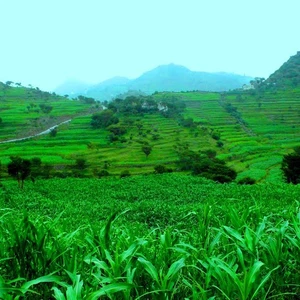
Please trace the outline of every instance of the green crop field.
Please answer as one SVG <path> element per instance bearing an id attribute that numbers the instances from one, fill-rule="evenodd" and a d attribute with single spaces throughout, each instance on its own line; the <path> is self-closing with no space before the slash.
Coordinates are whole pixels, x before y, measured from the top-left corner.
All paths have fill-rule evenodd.
<path id="1" fill-rule="evenodd" d="M 165 174 L 159 175 L 137 176 L 119 179 L 112 178 L 98 179 L 60 179 L 38 180 L 34 183 L 27 182 L 23 190 L 18 189 L 16 181 L 6 180 L 0 188 L 0 236 L 1 240 L 0 259 L 0 298 L 7 299 L 106 299 L 297 299 L 300 292 L 300 208 L 299 204 L 300 190 L 296 185 L 266 183 L 249 186 L 230 184 L 217 184 L 202 178 L 180 174 Z"/>
<path id="2" fill-rule="evenodd" d="M 69 99 L 30 88 L 0 85 L 0 141 L 31 136 L 67 120 L 71 121 L 57 127 L 55 132 L 8 143 L 0 143 L 0 299 L 245 299 L 298 299 L 300 292 L 300 225 L 299 186 L 283 183 L 281 165 L 283 157 L 299 144 L 299 89 L 264 93 L 233 91 L 225 94 L 196 92 L 158 93 L 144 99 L 150 108 L 154 104 L 169 105 L 166 111 L 150 110 L 137 111 L 138 101 L 133 98 L 130 109 L 121 106 L 120 101 L 113 104 L 119 124 L 97 128 L 92 126 L 92 117 L 105 112 L 99 103 Z M 200 152 L 212 156 L 214 152 L 238 173 L 236 181 L 248 177 L 256 181 L 256 185 L 242 185 L 235 182 L 219 184 L 201 177 L 187 174 L 190 170 L 180 167 L 179 162 Z M 40 174 L 26 181 L 23 189 L 8 175 L 10 156 L 19 156 L 25 159 L 41 158 Z M 111 130 L 120 130 L 126 128 L 116 139 Z M 156 174 L 158 165 L 170 174 Z M 152 148 L 148 155 L 143 149 L 145 145 Z M 84 162 L 81 169 L 75 164 Z"/>
<path id="3" fill-rule="evenodd" d="M 85 176 L 92 176 L 102 170 L 105 165 L 109 165 L 109 174 L 118 175 L 127 169 L 132 175 L 152 173 L 156 165 L 164 164 L 176 171 L 178 157 L 176 149 L 185 145 L 194 151 L 214 149 L 220 159 L 226 160 L 227 164 L 238 172 L 237 181 L 249 176 L 259 182 L 267 181 L 272 182 L 281 181 L 281 157 L 291 151 L 300 142 L 299 121 L 300 106 L 299 101 L 300 89 L 274 92 L 266 92 L 261 95 L 248 92 L 232 92 L 225 94 L 196 92 L 168 93 L 156 93 L 152 98 L 162 103 L 168 99 L 184 103 L 185 108 L 181 116 L 185 119 L 191 119 L 197 126 L 185 127 L 175 118 L 167 118 L 159 113 L 144 113 L 143 116 L 133 114 L 129 115 L 119 115 L 121 122 L 127 129 L 122 142 L 109 142 L 107 129 L 92 129 L 91 122 L 94 105 L 73 101 L 34 89 L 3 87 L 0 91 L 1 111 L 0 138 L 4 140 L 32 135 L 70 118 L 70 123 L 59 126 L 57 136 L 42 135 L 25 141 L 0 144 L 0 161 L 6 166 L 11 155 L 21 155 L 25 158 L 41 157 L 43 163 L 52 165 L 56 169 L 67 171 L 78 158 L 84 158 L 87 162 L 88 167 L 85 171 Z M 141 150 L 143 143 L 149 143 L 153 149 L 147 158 Z M 39 108 L 42 103 L 52 106 L 50 113 L 43 113 Z M 213 136 L 217 134 L 221 148 Z"/>

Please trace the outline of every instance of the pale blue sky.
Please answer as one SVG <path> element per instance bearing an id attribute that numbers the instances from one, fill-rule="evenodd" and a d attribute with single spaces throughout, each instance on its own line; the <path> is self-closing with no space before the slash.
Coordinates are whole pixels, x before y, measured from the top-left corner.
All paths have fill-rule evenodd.
<path id="1" fill-rule="evenodd" d="M 51 90 L 67 79 L 76 79 L 91 83 L 96 83 L 117 75 L 134 78 L 159 65 L 171 63 L 183 65 L 195 71 L 217 72 L 221 71 L 256 76 L 267 77 L 292 55 L 300 50 L 299 41 L 300 17 L 300 0 L 182 0 L 25 0 L 0 0 L 0 26 L 1 30 L 0 63 L 0 82 L 9 80 L 20 82 L 24 85 L 31 84 L 45 90 Z"/>

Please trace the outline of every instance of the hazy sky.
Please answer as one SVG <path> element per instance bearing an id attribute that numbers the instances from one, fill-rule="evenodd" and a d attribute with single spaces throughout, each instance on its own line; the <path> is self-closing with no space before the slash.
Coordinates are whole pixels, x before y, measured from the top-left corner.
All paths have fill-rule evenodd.
<path id="1" fill-rule="evenodd" d="M 300 0 L 133 0 L 0 0 L 1 15 L 0 20 L 1 36 L 0 57 L 0 82 L 9 80 L 20 82 L 24 85 L 31 84 L 45 90 L 50 90 L 68 79 L 77 79 L 85 82 L 96 83 L 117 75 L 134 78 L 159 65 L 171 63 L 183 65 L 195 71 L 217 72 L 222 71 L 253 76 L 267 77 L 299 50 L 300 8 Z"/>

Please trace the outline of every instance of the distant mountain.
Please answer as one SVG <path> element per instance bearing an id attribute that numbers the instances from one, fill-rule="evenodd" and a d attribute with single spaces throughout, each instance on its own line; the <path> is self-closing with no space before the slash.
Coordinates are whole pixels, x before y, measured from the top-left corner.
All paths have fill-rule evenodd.
<path id="1" fill-rule="evenodd" d="M 265 82 L 264 84 L 268 86 L 274 86 L 278 88 L 291 88 L 295 87 L 300 86 L 300 51 L 298 51 L 296 55 L 292 56 L 277 70 L 272 74 L 269 77 Z"/>
<path id="2" fill-rule="evenodd" d="M 156 91 L 189 91 L 193 90 L 210 91 L 224 91 L 241 87 L 244 83 L 249 83 L 252 78 L 235 74 L 225 73 L 218 73 L 196 72 L 192 71 L 185 67 L 173 64 L 163 65 L 145 73 L 141 76 L 130 83 L 131 90 L 140 90 L 148 93 L 152 93 Z"/>
<path id="3" fill-rule="evenodd" d="M 58 86 L 54 91 L 54 92 L 60 95 L 66 95 L 66 94 L 70 96 L 77 96 L 78 94 L 85 93 L 85 92 L 90 86 L 89 84 L 81 82 L 82 81 L 73 80 L 69 80 Z"/>
<path id="4" fill-rule="evenodd" d="M 128 84 L 130 83 L 130 79 L 123 77 L 114 77 L 112 78 L 95 85 L 88 87 L 90 88 L 86 91 L 85 96 L 92 97 L 98 100 L 109 100 L 115 98 L 118 94 L 122 94 L 128 92 Z"/>
<path id="5" fill-rule="evenodd" d="M 100 101 L 113 99 L 120 94 L 125 94 L 129 91 L 134 91 L 135 93 L 150 94 L 154 93 L 156 91 L 172 91 L 176 92 L 181 91 L 189 91 L 193 90 L 206 91 L 225 91 L 242 87 L 243 84 L 247 84 L 254 78 L 228 73 L 218 73 L 196 72 L 192 71 L 185 67 L 173 64 L 159 66 L 143 74 L 139 77 L 133 80 L 122 77 L 115 77 L 113 78 L 79 91 L 77 95 L 81 94 L 88 97 L 92 97 Z M 66 91 L 65 89 L 63 93 L 70 94 L 72 93 Z"/>

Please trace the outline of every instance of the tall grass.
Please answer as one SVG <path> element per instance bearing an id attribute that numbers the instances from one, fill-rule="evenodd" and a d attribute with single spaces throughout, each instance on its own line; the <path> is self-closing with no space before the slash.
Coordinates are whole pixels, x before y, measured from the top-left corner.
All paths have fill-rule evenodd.
<path id="1" fill-rule="evenodd" d="M 298 299 L 300 288 L 300 214 L 299 209 L 292 215 L 290 221 L 279 216 L 265 216 L 257 222 L 252 219 L 256 213 L 253 207 L 238 222 L 236 212 L 232 209 L 227 211 L 226 220 L 230 220 L 234 227 L 225 225 L 220 222 L 219 226 L 210 226 L 216 221 L 210 206 L 205 206 L 203 215 L 199 217 L 199 226 L 188 231 L 178 230 L 174 227 L 163 229 L 153 229 L 143 236 L 133 236 L 133 229 L 123 224 L 127 213 L 121 214 L 113 213 L 100 230 L 95 230 L 91 227 L 80 228 L 70 233 L 57 230 L 56 226 L 59 220 L 30 220 L 26 213 L 20 223 L 13 218 L 13 211 L 2 215 L 0 222 L 1 255 L 0 260 L 0 298 L 7 299 L 173 299 Z"/>

